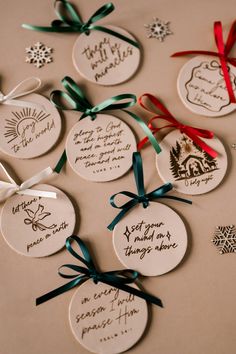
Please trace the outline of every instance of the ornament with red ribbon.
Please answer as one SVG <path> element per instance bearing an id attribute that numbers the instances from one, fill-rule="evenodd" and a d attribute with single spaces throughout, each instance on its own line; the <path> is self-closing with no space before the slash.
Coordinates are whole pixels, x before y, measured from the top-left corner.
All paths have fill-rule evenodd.
<path id="1" fill-rule="evenodd" d="M 196 144 L 209 155 L 213 158 L 217 157 L 218 153 L 202 140 L 201 138 L 207 139 L 211 139 L 214 137 L 214 133 L 211 131 L 194 127 L 180 123 L 158 99 L 154 96 L 150 94 L 146 93 L 139 97 L 138 102 L 142 108 L 156 115 L 149 120 L 148 126 L 154 135 L 162 129 L 167 128 L 174 128 L 179 130 L 186 135 Z M 143 99 L 146 98 L 162 113 L 157 114 L 150 109 L 144 104 Z M 154 127 L 153 124 L 154 121 L 165 120 L 168 124 L 161 127 Z M 144 137 L 138 144 L 138 150 L 141 150 L 148 140 L 148 137 Z"/>
<path id="2" fill-rule="evenodd" d="M 231 27 L 225 44 L 224 45 L 223 32 L 222 24 L 219 20 L 214 23 L 214 35 L 217 48 L 217 52 L 212 51 L 198 50 L 192 50 L 177 52 L 172 55 L 172 57 L 178 57 L 188 55 L 192 55 L 199 54 L 213 56 L 219 58 L 224 78 L 229 97 L 231 103 L 236 103 L 236 100 L 234 92 L 231 81 L 227 63 L 228 63 L 236 67 L 236 58 L 230 57 L 229 55 L 233 46 L 234 46 L 236 39 L 236 21 L 234 21 Z"/>

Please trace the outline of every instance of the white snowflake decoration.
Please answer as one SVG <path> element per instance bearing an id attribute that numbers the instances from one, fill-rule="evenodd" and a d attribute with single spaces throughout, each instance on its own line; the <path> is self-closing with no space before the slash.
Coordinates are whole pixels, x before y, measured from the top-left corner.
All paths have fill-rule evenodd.
<path id="1" fill-rule="evenodd" d="M 215 232 L 214 237 L 212 240 L 213 244 L 216 245 L 219 250 L 220 255 L 221 254 L 228 253 L 236 253 L 236 230 L 234 225 L 229 225 L 231 226 L 219 226 L 217 227 Z"/>
<path id="2" fill-rule="evenodd" d="M 25 49 L 28 55 L 26 58 L 26 62 L 28 63 L 32 63 L 38 68 L 42 67 L 43 66 L 48 63 L 52 62 L 52 58 L 50 55 L 52 52 L 52 48 L 50 48 L 46 46 L 40 42 L 37 42 L 32 46 Z"/>
<path id="3" fill-rule="evenodd" d="M 162 42 L 168 34 L 174 34 L 170 31 L 169 26 L 169 22 L 162 21 L 155 17 L 153 18 L 153 22 L 145 26 L 147 29 L 147 34 L 148 38 L 156 38 L 160 40 Z"/>

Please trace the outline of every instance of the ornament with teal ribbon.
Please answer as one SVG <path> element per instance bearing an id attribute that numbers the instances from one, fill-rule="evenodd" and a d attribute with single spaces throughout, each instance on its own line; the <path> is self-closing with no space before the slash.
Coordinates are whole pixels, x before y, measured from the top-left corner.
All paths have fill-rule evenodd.
<path id="1" fill-rule="evenodd" d="M 77 235 L 72 235 L 66 239 L 66 247 L 70 254 L 78 260 L 83 263 L 83 265 L 71 264 L 66 264 L 61 266 L 58 271 L 59 275 L 64 278 L 72 280 L 60 287 L 36 299 L 36 305 L 39 305 L 51 299 L 64 293 L 90 279 L 96 284 L 100 282 L 117 288 L 121 290 L 139 297 L 149 302 L 158 306 L 163 307 L 162 301 L 159 298 L 140 290 L 128 285 L 134 283 L 137 279 L 139 275 L 137 271 L 130 269 L 119 270 L 104 272 L 98 271 L 87 247 L 83 241 Z M 76 243 L 82 256 L 75 251 L 72 246 L 72 242 Z M 66 274 L 61 270 L 67 269 Z M 68 269 L 73 272 L 69 274 Z"/>
<path id="2" fill-rule="evenodd" d="M 148 193 L 145 192 L 143 172 L 143 168 L 141 154 L 138 152 L 133 152 L 133 168 L 136 186 L 137 188 L 137 194 L 127 191 L 122 191 L 111 196 L 110 199 L 110 203 L 113 207 L 117 209 L 121 209 L 121 210 L 111 223 L 108 226 L 108 230 L 112 231 L 117 223 L 123 218 L 128 211 L 137 205 L 141 203 L 145 209 L 149 206 L 149 202 L 158 199 L 162 198 L 171 199 L 185 203 L 192 204 L 192 201 L 175 196 L 165 195 L 170 191 L 171 191 L 173 187 L 171 183 L 167 183 Z M 118 195 L 122 195 L 131 199 L 120 206 L 116 204 L 115 200 Z"/>
<path id="3" fill-rule="evenodd" d="M 135 105 L 137 100 L 135 94 L 126 93 L 114 96 L 94 106 L 90 103 L 81 89 L 75 82 L 72 78 L 67 76 L 62 80 L 62 84 L 66 91 L 55 90 L 51 93 L 50 98 L 51 102 L 60 110 L 68 110 L 72 111 L 81 112 L 82 114 L 79 119 L 80 120 L 88 117 L 92 120 L 96 120 L 96 115 L 107 111 L 116 110 L 121 110 L 125 112 L 131 116 L 141 127 L 144 131 L 158 154 L 161 150 L 159 145 L 153 134 L 146 124 L 142 120 L 142 119 L 133 113 L 125 109 L 126 108 L 131 107 Z M 67 159 L 65 150 L 53 170 L 59 174 Z"/>
<path id="4" fill-rule="evenodd" d="M 103 27 L 105 26 L 94 25 L 95 23 L 108 15 L 115 9 L 114 5 L 111 3 L 107 3 L 101 7 L 91 16 L 87 22 L 83 22 L 81 18 L 72 4 L 66 0 L 56 0 L 54 3 L 54 9 L 56 14 L 59 19 L 52 21 L 51 26 L 38 26 L 26 24 L 22 24 L 22 28 L 44 32 L 75 33 L 84 33 L 89 36 L 90 31 L 93 30 L 100 31 L 109 34 L 127 42 L 137 48 L 140 48 L 140 45 L 135 41 L 109 28 Z"/>

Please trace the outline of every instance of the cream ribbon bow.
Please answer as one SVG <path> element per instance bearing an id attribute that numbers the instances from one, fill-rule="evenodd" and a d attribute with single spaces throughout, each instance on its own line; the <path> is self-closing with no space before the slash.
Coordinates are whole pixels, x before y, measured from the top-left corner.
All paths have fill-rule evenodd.
<path id="1" fill-rule="evenodd" d="M 32 186 L 37 184 L 54 173 L 54 171 L 50 168 L 52 167 L 48 167 L 43 170 L 19 185 L 18 185 L 10 175 L 1 162 L 0 166 L 6 175 L 10 182 L 8 182 L 0 181 L 0 203 L 4 201 L 10 197 L 15 194 L 35 196 L 41 197 L 52 198 L 56 198 L 57 196 L 55 192 L 44 191 L 38 190 L 30 189 Z"/>
<path id="2" fill-rule="evenodd" d="M 15 106 L 23 107 L 38 108 L 44 110 L 46 109 L 41 105 L 37 103 L 29 102 L 21 100 L 18 99 L 18 98 L 34 92 L 41 86 L 41 81 L 39 78 L 35 77 L 29 77 L 22 81 L 16 86 L 6 95 L 4 95 L 0 90 L 0 104 L 10 105 Z M 28 85 L 32 86 L 33 84 L 33 88 L 26 90 L 24 90 L 25 85 L 27 87 Z"/>

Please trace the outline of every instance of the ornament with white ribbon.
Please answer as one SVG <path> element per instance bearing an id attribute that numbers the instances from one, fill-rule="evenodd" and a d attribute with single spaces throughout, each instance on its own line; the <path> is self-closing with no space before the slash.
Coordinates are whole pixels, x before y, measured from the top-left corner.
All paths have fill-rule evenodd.
<path id="1" fill-rule="evenodd" d="M 34 93 L 41 85 L 41 80 L 36 77 L 29 77 L 17 84 L 9 93 L 5 94 L 0 91 L 0 150 L 9 155 L 14 157 L 27 159 L 37 157 L 44 154 L 52 148 L 59 138 L 61 131 L 61 118 L 57 110 L 48 99 L 41 95 Z"/>
<path id="2" fill-rule="evenodd" d="M 41 257 L 48 256 L 58 251 L 64 247 L 66 238 L 73 233 L 76 219 L 74 207 L 65 193 L 53 186 L 46 184 L 41 184 L 42 180 L 47 179 L 55 173 L 49 166 L 19 185 L 15 181 L 1 162 L 0 167 L 4 171 L 9 181 L 0 181 L 0 203 L 5 201 L 1 211 L 0 226 L 0 232 L 9 246 L 18 253 L 30 257 Z"/>
<path id="3" fill-rule="evenodd" d="M 0 166 L 6 175 L 10 182 L 0 181 L 0 203 L 4 201 L 13 195 L 16 194 L 35 196 L 49 198 L 57 198 L 56 193 L 47 191 L 45 191 L 30 189 L 33 186 L 39 183 L 46 178 L 53 174 L 54 171 L 49 167 L 48 167 L 43 170 L 19 185 L 17 184 L 3 165 L 4 164 L 0 163 Z"/>

